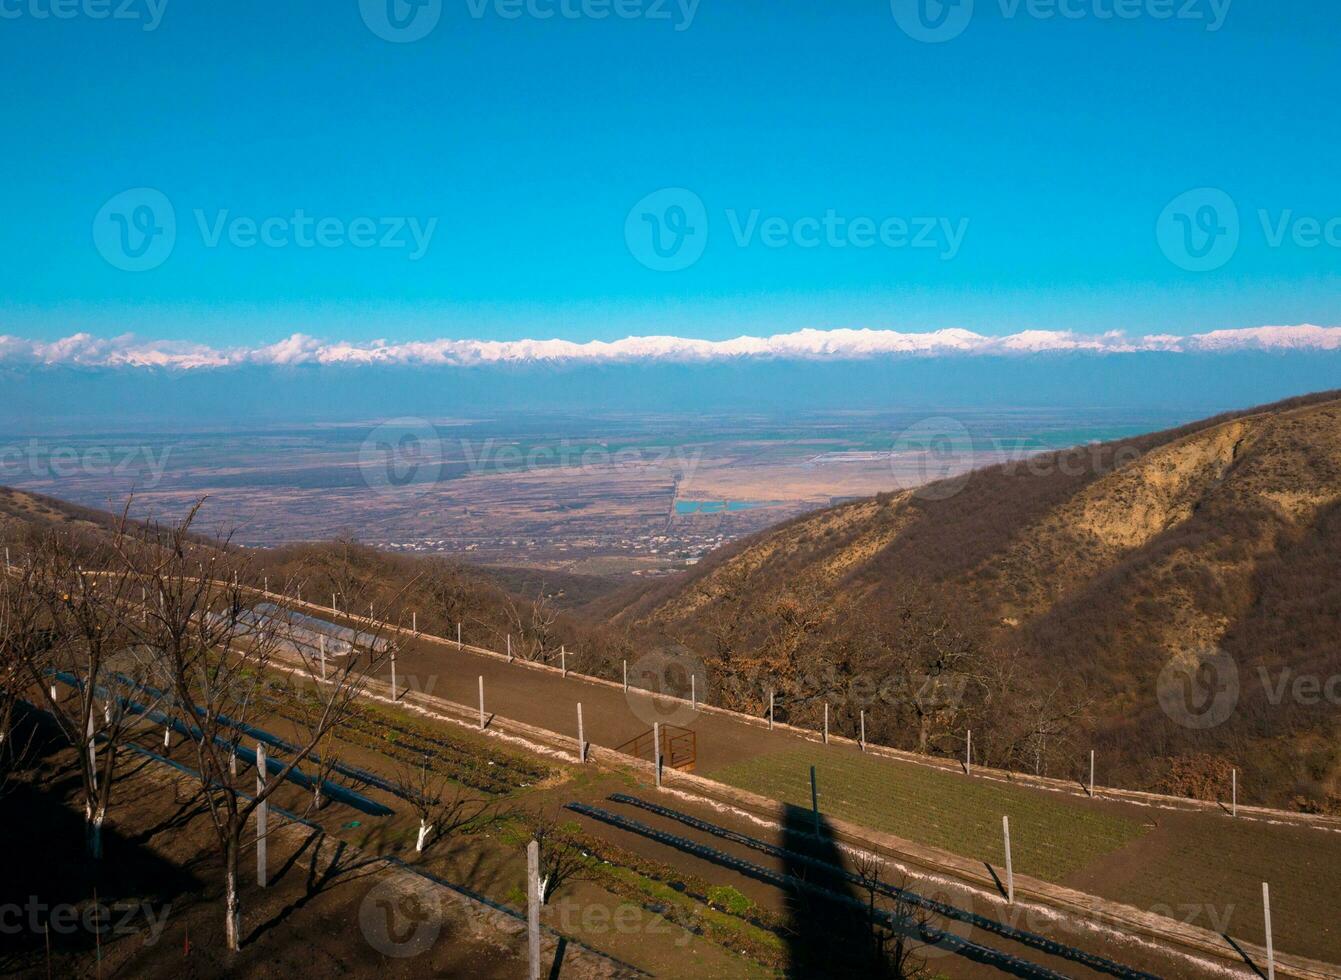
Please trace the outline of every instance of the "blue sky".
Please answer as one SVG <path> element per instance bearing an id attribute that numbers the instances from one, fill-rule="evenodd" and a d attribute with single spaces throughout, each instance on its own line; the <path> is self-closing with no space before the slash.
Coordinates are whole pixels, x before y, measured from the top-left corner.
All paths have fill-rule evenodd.
<path id="1" fill-rule="evenodd" d="M 1010 0 L 979 0 L 963 34 L 938 45 L 910 38 L 885 0 L 701 0 L 689 20 L 675 0 L 662 18 L 535 17 L 503 0 L 444 0 L 438 25 L 420 40 L 392 44 L 370 28 L 357 0 L 199 1 L 121 0 L 135 19 L 94 19 L 98 0 L 71 0 L 72 18 L 45 17 L 52 0 L 0 0 L 5 153 L 0 158 L 0 333 L 48 341 L 81 330 L 177 338 L 220 346 L 269 342 L 298 330 L 321 337 L 616 339 L 630 334 L 669 333 L 712 339 L 809 327 L 968 328 L 990 335 L 1033 329 L 1186 333 L 1265 324 L 1341 324 L 1341 246 L 1307 247 L 1309 227 L 1341 217 L 1341 122 L 1335 61 L 1341 6 L 1304 0 L 1139 0 L 1134 19 L 1104 18 L 1115 0 L 1069 0 L 1076 18 L 1041 19 Z M 1192 188 L 1222 189 L 1241 216 L 1239 246 L 1219 268 L 1194 272 L 1172 260 L 1155 231 L 1165 205 Z M 672 272 L 646 267 L 625 231 L 635 204 L 661 188 L 685 188 L 702 207 L 708 235 L 700 259 Z M 150 271 L 126 272 L 99 253 L 106 203 L 130 188 L 152 188 L 171 204 L 177 230 L 171 253 Z M 762 232 L 737 240 L 754 211 L 792 233 L 826 217 L 910 224 L 899 245 L 766 245 Z M 337 247 L 300 247 L 294 215 L 330 220 Z M 274 222 L 279 247 L 249 246 L 237 219 Z M 911 248 L 921 218 L 934 246 L 945 228 L 964 232 L 957 247 Z M 396 248 L 353 245 L 356 218 L 366 222 Z M 417 258 L 409 226 L 433 229 Z M 1162 2 L 1196 19 L 1154 17 Z M 1259 212 L 1287 233 L 1274 245 Z M 529 0 L 538 10 L 557 10 L 559 0 Z M 623 0 L 646 13 L 655 0 Z M 232 229 L 211 246 L 209 228 Z"/>

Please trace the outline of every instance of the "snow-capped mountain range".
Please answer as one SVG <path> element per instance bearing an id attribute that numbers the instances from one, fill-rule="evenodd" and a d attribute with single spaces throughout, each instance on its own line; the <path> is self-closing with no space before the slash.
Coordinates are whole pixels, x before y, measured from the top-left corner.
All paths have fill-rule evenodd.
<path id="1" fill-rule="evenodd" d="M 425 341 L 328 341 L 297 333 L 276 343 L 252 347 L 223 348 L 182 341 L 144 339 L 131 334 L 104 338 L 81 332 L 52 342 L 0 335 L 0 366 L 104 368 L 214 369 L 243 366 L 364 365 L 440 367 L 559 363 L 707 362 L 739 359 L 856 360 L 893 356 L 1022 355 L 1056 352 L 1109 353 L 1341 350 L 1341 327 L 1294 325 L 1221 330 L 1183 336 L 1165 334 L 1134 337 L 1118 331 L 1092 335 L 1068 331 L 1029 330 L 1005 336 L 987 336 L 963 328 L 919 333 L 872 329 L 803 330 L 766 337 L 745 336 L 719 341 L 670 336 L 629 337 L 615 341 L 437 339 Z"/>

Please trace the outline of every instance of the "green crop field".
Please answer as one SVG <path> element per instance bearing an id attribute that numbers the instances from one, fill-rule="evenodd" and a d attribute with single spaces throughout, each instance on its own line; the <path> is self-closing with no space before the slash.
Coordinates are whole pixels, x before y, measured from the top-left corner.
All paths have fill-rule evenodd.
<path id="1" fill-rule="evenodd" d="M 1014 871 L 1055 882 L 1142 836 L 1148 827 L 1140 820 L 1111 812 L 1101 804 L 967 777 L 948 772 L 856 754 L 837 758 L 817 747 L 792 749 L 738 763 L 704 774 L 713 779 L 808 809 L 811 803 L 809 769 L 816 765 L 821 813 L 1003 867 L 1002 815 L 1010 816 Z"/>

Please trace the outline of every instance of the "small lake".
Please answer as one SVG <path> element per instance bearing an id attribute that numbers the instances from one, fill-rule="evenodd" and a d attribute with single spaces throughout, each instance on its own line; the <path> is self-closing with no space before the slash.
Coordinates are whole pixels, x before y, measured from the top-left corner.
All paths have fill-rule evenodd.
<path id="1" fill-rule="evenodd" d="M 749 510 L 769 506 L 770 502 L 732 501 L 675 501 L 675 512 L 680 515 L 699 514 L 714 514 Z"/>

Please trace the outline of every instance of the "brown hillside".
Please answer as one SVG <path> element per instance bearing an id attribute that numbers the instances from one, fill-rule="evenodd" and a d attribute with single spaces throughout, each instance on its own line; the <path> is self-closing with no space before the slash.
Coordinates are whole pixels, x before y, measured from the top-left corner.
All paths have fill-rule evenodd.
<path id="1" fill-rule="evenodd" d="M 806 722 L 822 700 L 833 702 L 842 726 L 860 709 L 833 678 L 862 675 L 896 690 L 867 701 L 868 721 L 888 742 L 909 743 L 914 726 L 927 749 L 959 752 L 965 727 L 1001 763 L 1069 774 L 1083 744 L 1095 744 L 1126 783 L 1190 791 L 1199 771 L 1218 771 L 1226 764 L 1254 773 L 1254 790 L 1273 801 L 1341 802 L 1341 704 L 1278 691 L 1302 674 L 1323 684 L 1341 671 L 1341 393 L 1331 392 L 1208 420 L 1170 432 L 1042 456 L 975 472 L 965 482 L 888 495 L 809 515 L 736 544 L 687 576 L 608 607 L 614 619 L 650 636 L 670 636 L 696 650 L 738 706 L 756 711 L 766 685 L 780 687 L 795 718 Z M 1227 652 L 1238 672 L 1238 699 L 1228 718 L 1207 728 L 1191 728 L 1161 707 L 1159 679 L 1171 659 Z M 962 680 L 959 703 L 932 709 L 897 691 L 901 674 L 920 670 Z"/>

